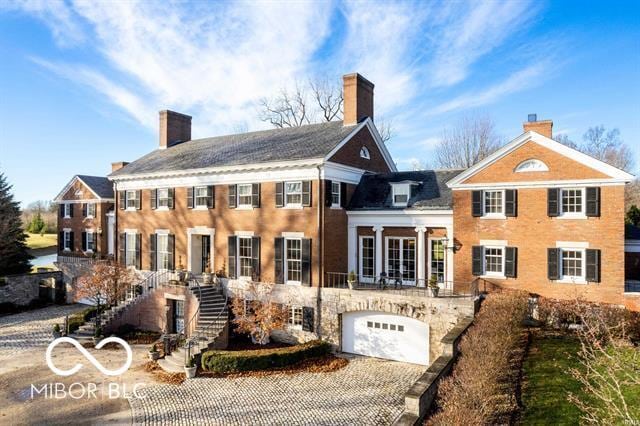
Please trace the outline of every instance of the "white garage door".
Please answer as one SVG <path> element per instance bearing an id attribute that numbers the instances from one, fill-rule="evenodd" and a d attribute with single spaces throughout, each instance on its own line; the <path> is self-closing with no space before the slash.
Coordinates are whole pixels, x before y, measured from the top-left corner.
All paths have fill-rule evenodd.
<path id="1" fill-rule="evenodd" d="M 396 315 L 367 311 L 343 313 L 342 336 L 342 351 L 344 352 L 405 362 L 424 365 L 429 365 L 429 333 L 427 324 L 415 319 Z"/>

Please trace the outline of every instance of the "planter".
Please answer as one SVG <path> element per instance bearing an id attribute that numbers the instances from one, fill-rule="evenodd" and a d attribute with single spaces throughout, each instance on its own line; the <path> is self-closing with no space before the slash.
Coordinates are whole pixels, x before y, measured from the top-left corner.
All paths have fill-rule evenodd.
<path id="1" fill-rule="evenodd" d="M 157 361 L 158 360 L 160 356 L 160 352 L 156 351 L 157 352 L 150 352 L 148 353 L 149 357 L 149 359 L 153 361 Z"/>
<path id="2" fill-rule="evenodd" d="M 356 281 L 354 280 L 347 280 L 348 286 L 350 290 L 354 290 L 355 289 Z"/>
<path id="3" fill-rule="evenodd" d="M 203 284 L 208 285 L 212 285 L 213 283 L 213 277 L 211 273 L 206 273 L 206 272 L 202 274 L 203 282 Z"/>
<path id="4" fill-rule="evenodd" d="M 176 270 L 173 274 L 173 280 L 177 281 L 177 282 L 181 283 L 184 281 L 186 273 L 182 270 Z"/>
<path id="5" fill-rule="evenodd" d="M 62 335 L 62 333 L 61 332 L 53 331 L 52 334 L 53 334 L 53 338 L 56 339 L 61 337 Z"/>
<path id="6" fill-rule="evenodd" d="M 439 291 L 439 287 L 428 287 L 428 292 L 430 297 L 438 297 Z"/>
<path id="7" fill-rule="evenodd" d="M 103 338 L 103 336 L 99 336 L 101 337 L 94 337 L 92 338 L 93 340 L 94 345 L 97 345 Z"/>
<path id="8" fill-rule="evenodd" d="M 197 367 L 195 366 L 193 367 L 184 367 L 186 378 L 188 378 L 190 379 L 195 377 L 196 375 Z"/>

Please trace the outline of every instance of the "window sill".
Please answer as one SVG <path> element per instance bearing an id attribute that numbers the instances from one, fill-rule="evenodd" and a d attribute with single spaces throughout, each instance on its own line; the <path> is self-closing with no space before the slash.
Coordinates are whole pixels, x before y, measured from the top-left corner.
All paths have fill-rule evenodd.
<path id="1" fill-rule="evenodd" d="M 503 220 L 507 218 L 505 215 L 491 214 L 492 215 L 488 215 L 480 216 L 480 219 L 501 219 Z"/>
<path id="2" fill-rule="evenodd" d="M 71 216 L 64 216 L 63 219 L 71 219 Z"/>
<path id="3" fill-rule="evenodd" d="M 70 248 L 65 248 L 64 247 L 63 252 L 71 252 Z"/>
<path id="4" fill-rule="evenodd" d="M 301 282 L 299 281 L 286 281 L 285 283 L 286 285 L 299 286 L 301 285 Z"/>
<path id="5" fill-rule="evenodd" d="M 480 278 L 487 279 L 506 279 L 508 278 L 504 275 L 490 275 L 484 274 L 486 275 L 481 275 Z"/>
<path id="6" fill-rule="evenodd" d="M 139 209 L 137 209 L 134 207 L 126 207 L 128 208 L 124 209 L 125 211 L 130 212 L 134 212 L 138 210 Z"/>
<path id="7" fill-rule="evenodd" d="M 282 209 L 297 210 L 302 210 L 304 207 L 301 205 L 286 205 L 282 207 Z"/>
<path id="8" fill-rule="evenodd" d="M 564 278 L 560 279 L 555 281 L 555 282 L 563 284 L 580 284 L 582 285 L 587 284 L 587 281 L 583 279 L 577 279 Z"/>
<path id="9" fill-rule="evenodd" d="M 196 206 L 192 209 L 196 211 L 204 211 L 209 210 L 209 207 L 205 206 Z"/>
<path id="10" fill-rule="evenodd" d="M 572 219 L 583 220 L 587 219 L 587 216 L 583 214 L 577 214 L 579 215 L 571 214 L 564 214 L 556 217 L 558 218 L 556 219 L 570 220 Z"/>
<path id="11" fill-rule="evenodd" d="M 287 329 L 290 330 L 298 331 L 302 331 L 302 325 L 294 325 L 288 324 Z"/>
<path id="12" fill-rule="evenodd" d="M 253 210 L 254 208 L 253 206 L 249 205 L 238 205 L 236 208 L 236 210 Z"/>
<path id="13" fill-rule="evenodd" d="M 331 204 L 330 209 L 335 210 L 342 210 L 343 208 L 339 205 L 332 205 Z"/>
<path id="14" fill-rule="evenodd" d="M 95 219 L 95 217 L 93 216 L 85 216 L 85 219 Z"/>

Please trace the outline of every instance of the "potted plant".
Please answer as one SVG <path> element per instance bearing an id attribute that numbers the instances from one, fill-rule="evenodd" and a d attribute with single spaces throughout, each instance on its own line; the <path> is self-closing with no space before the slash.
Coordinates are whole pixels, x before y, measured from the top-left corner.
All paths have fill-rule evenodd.
<path id="1" fill-rule="evenodd" d="M 53 327 L 53 338 L 55 339 L 61 337 L 62 333 L 61 332 L 60 325 L 56 323 Z"/>
<path id="2" fill-rule="evenodd" d="M 211 285 L 213 280 L 212 279 L 211 269 L 208 261 L 207 260 L 206 265 L 204 271 L 202 275 L 203 279 L 203 283 L 206 285 Z"/>
<path id="3" fill-rule="evenodd" d="M 152 361 L 156 361 L 158 360 L 160 356 L 160 352 L 158 350 L 156 346 L 156 344 L 152 344 L 149 351 L 149 357 Z"/>
<path id="4" fill-rule="evenodd" d="M 94 344 L 96 345 L 99 343 L 103 336 L 102 335 L 102 328 L 101 326 L 97 326 L 95 329 L 93 340 Z"/>
<path id="5" fill-rule="evenodd" d="M 197 365 L 196 367 L 194 357 L 189 357 L 184 368 L 185 370 L 186 377 L 190 379 L 195 377 L 196 375 Z"/>
<path id="6" fill-rule="evenodd" d="M 437 280 L 437 277 L 434 273 L 429 280 L 428 284 L 428 288 L 429 296 L 432 297 L 438 297 L 439 289 L 439 288 Z"/>
<path id="7" fill-rule="evenodd" d="M 173 274 L 173 280 L 178 281 L 176 282 L 181 283 L 184 281 L 185 277 L 185 273 L 184 266 L 182 262 L 182 258 L 183 257 L 179 256 L 178 264 Z"/>
<path id="8" fill-rule="evenodd" d="M 355 271 L 351 270 L 348 274 L 347 278 L 347 282 L 349 287 L 349 289 L 353 290 L 355 287 L 356 282 L 357 278 Z"/>

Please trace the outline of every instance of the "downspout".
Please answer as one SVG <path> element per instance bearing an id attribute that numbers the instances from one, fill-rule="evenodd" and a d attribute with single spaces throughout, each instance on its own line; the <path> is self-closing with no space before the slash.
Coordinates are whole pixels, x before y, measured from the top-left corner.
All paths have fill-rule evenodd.
<path id="1" fill-rule="evenodd" d="M 316 303 L 317 323 L 316 332 L 318 339 L 322 339 L 320 323 L 321 325 L 322 288 L 324 275 L 323 270 L 324 247 L 323 240 L 324 237 L 323 232 L 323 225 L 325 200 L 325 196 L 324 192 L 325 190 L 322 179 L 322 169 L 321 165 L 317 165 L 318 173 L 318 213 L 317 217 L 318 237 L 318 242 L 319 246 L 318 253 L 318 271 L 319 277 L 318 282 Z"/>
<path id="2" fill-rule="evenodd" d="M 113 234 L 114 245 L 113 243 L 114 249 L 113 258 L 115 263 L 120 263 L 121 260 L 118 258 L 119 254 L 119 239 L 118 224 L 119 198 L 117 190 L 117 184 L 114 180 L 113 184 L 114 200 L 114 236 Z"/>

